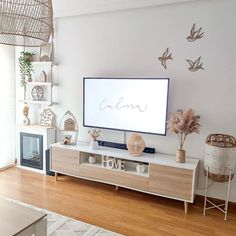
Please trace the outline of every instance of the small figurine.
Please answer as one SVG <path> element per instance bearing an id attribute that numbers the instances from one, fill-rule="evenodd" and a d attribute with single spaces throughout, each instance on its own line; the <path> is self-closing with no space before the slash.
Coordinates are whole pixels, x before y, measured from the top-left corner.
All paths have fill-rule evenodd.
<path id="1" fill-rule="evenodd" d="M 69 145 L 71 142 L 71 136 L 69 135 L 65 137 L 62 142 L 64 145 Z"/>
<path id="2" fill-rule="evenodd" d="M 30 119 L 28 117 L 29 110 L 29 106 L 26 104 L 25 103 L 23 110 L 24 119 L 23 122 L 24 125 L 30 125 Z"/>

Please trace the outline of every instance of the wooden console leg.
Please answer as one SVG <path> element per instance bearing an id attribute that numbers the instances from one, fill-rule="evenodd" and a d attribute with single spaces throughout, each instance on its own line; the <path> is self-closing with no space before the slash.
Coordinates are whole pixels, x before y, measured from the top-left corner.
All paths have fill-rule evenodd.
<path id="1" fill-rule="evenodd" d="M 119 186 L 116 186 L 116 191 L 118 191 L 119 190 Z"/>
<path id="2" fill-rule="evenodd" d="M 59 173 L 55 172 L 55 181 L 57 181 L 58 174 Z"/>
<path id="3" fill-rule="evenodd" d="M 188 202 L 184 202 L 184 209 L 186 215 L 188 212 Z"/>

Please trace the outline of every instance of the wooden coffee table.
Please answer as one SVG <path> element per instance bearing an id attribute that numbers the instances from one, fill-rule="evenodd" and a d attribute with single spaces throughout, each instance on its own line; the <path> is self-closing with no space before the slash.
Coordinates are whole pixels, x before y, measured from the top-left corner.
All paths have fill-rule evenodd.
<path id="1" fill-rule="evenodd" d="M 46 214 L 42 212 L 26 207 L 20 205 L 3 199 L 0 199 L 0 235 L 3 236 L 30 236 L 35 233 L 35 236 L 46 236 L 47 234 L 47 223 Z"/>

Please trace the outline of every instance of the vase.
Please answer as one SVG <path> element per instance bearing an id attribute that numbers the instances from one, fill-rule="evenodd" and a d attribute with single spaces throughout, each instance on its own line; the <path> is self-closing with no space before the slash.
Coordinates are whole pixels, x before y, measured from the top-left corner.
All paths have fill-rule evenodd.
<path id="1" fill-rule="evenodd" d="M 29 120 L 28 116 L 24 116 L 23 124 L 26 125 L 30 125 L 30 118 Z"/>
<path id="2" fill-rule="evenodd" d="M 186 154 L 185 150 L 181 149 L 177 149 L 176 156 L 176 162 L 179 163 L 185 163 L 185 156 L 186 158 L 185 154 Z"/>
<path id="3" fill-rule="evenodd" d="M 145 165 L 144 165 L 140 163 L 138 165 L 137 163 L 136 169 L 137 173 L 144 173 L 145 171 Z"/>
<path id="4" fill-rule="evenodd" d="M 90 164 L 95 164 L 96 162 L 96 157 L 94 156 L 89 156 L 88 161 Z"/>
<path id="5" fill-rule="evenodd" d="M 99 146 L 97 141 L 91 141 L 90 144 L 90 149 L 92 150 L 94 150 L 98 149 L 98 145 Z"/>
<path id="6" fill-rule="evenodd" d="M 145 147 L 145 143 L 141 135 L 137 134 L 132 134 L 127 143 L 127 147 L 129 152 L 131 155 L 136 157 L 141 156 L 142 153 Z"/>

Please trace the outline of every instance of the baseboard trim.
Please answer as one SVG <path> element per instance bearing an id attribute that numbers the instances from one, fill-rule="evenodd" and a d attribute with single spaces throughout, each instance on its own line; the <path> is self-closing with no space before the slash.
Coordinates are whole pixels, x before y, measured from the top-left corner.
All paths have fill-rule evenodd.
<path id="1" fill-rule="evenodd" d="M 0 171 L 2 171 L 16 166 L 16 164 L 12 164 L 8 165 L 4 167 L 0 168 Z"/>

